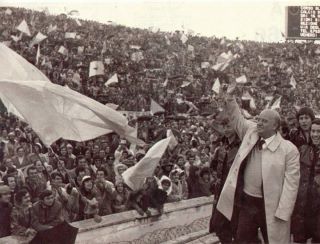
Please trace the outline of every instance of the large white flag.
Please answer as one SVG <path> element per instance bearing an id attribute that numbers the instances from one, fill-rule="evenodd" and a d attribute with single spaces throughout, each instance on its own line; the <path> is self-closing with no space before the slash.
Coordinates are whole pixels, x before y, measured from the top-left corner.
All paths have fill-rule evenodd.
<path id="1" fill-rule="evenodd" d="M 28 26 L 25 20 L 24 20 L 15 28 L 29 36 L 31 36 L 31 34 Z"/>
<path id="2" fill-rule="evenodd" d="M 117 74 L 114 74 L 105 84 L 105 86 L 109 86 L 111 84 L 120 82 L 118 80 L 118 78 Z"/>
<path id="3" fill-rule="evenodd" d="M 162 107 L 152 99 L 151 100 L 150 112 L 152 116 L 153 115 L 157 113 L 161 113 L 165 112 L 165 109 Z"/>
<path id="4" fill-rule="evenodd" d="M 104 65 L 102 61 L 92 61 L 91 63 L 90 61 L 89 73 L 89 77 L 95 76 L 98 75 L 104 75 Z"/>
<path id="5" fill-rule="evenodd" d="M 16 116 L 22 117 L 25 122 L 29 124 L 45 144 L 49 146 L 55 141 L 61 138 L 78 141 L 86 141 L 111 132 L 112 130 L 130 141 L 141 145 L 143 142 L 132 136 L 133 128 L 128 125 L 128 120 L 120 113 L 96 101 L 73 90 L 51 83 L 45 75 L 34 66 L 10 49 L 2 44 L 0 44 L 0 99 L 4 102 L 6 107 L 10 106 L 20 113 Z"/>
<path id="6" fill-rule="evenodd" d="M 158 142 L 154 145 L 153 145 L 142 159 L 135 165 L 126 170 L 122 175 L 124 181 L 131 189 L 135 191 L 141 189 L 144 183 L 146 177 L 152 177 L 155 170 L 159 162 L 166 150 L 170 142 L 171 138 L 172 137 L 169 137 Z"/>

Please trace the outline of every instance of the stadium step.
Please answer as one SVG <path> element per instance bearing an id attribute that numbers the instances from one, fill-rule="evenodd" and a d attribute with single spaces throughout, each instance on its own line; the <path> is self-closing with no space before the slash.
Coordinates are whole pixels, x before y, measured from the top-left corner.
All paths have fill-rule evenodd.
<path id="1" fill-rule="evenodd" d="M 172 240 L 162 243 L 163 244 L 183 244 L 187 243 L 192 244 L 202 243 L 207 244 L 217 244 L 220 242 L 215 234 L 210 234 L 207 229 L 199 231 L 191 233 L 180 237 L 175 239 L 176 240 Z"/>

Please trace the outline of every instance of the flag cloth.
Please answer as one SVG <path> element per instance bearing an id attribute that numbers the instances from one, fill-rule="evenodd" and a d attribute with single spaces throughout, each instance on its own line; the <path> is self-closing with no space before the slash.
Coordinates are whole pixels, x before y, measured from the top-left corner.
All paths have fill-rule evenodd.
<path id="1" fill-rule="evenodd" d="M 90 61 L 89 73 L 89 77 L 95 76 L 98 75 L 104 75 L 104 65 L 102 61 L 92 61 L 91 63 Z"/>
<path id="2" fill-rule="evenodd" d="M 75 91 L 50 82 L 49 79 L 34 66 L 16 53 L 4 45 L 0 44 L 0 99 L 4 102 L 6 107 L 11 106 L 16 110 L 26 123 L 28 123 L 41 139 L 44 144 L 48 146 L 60 138 L 68 140 L 83 141 L 90 140 L 113 131 L 126 139 L 139 145 L 144 144 L 142 141 L 132 137 L 133 128 L 128 125 L 128 120 L 121 114 L 94 100 Z"/>
<path id="3" fill-rule="evenodd" d="M 188 86 L 192 83 L 188 81 L 183 81 L 183 84 L 180 86 L 183 88 Z"/>
<path id="4" fill-rule="evenodd" d="M 245 75 L 243 75 L 241 76 L 237 78 L 236 77 L 236 82 L 239 83 L 243 84 L 247 83 L 247 79 Z"/>
<path id="5" fill-rule="evenodd" d="M 79 73 L 77 72 L 76 72 L 73 74 L 72 81 L 78 85 L 82 85 L 81 84 L 80 81 L 81 83 L 81 78 Z"/>
<path id="6" fill-rule="evenodd" d="M 48 37 L 40 32 L 38 32 L 38 34 L 34 37 L 30 43 L 29 47 L 31 47 L 39 43 L 40 43 Z"/>
<path id="7" fill-rule="evenodd" d="M 36 65 L 40 64 L 39 63 L 40 55 L 40 44 L 38 44 L 36 56 Z"/>
<path id="8" fill-rule="evenodd" d="M 193 52 L 194 52 L 194 47 L 192 45 L 188 45 L 188 51 Z"/>
<path id="9" fill-rule="evenodd" d="M 152 99 L 151 100 L 150 111 L 151 115 L 155 115 L 157 113 L 164 113 L 165 111 L 166 110 L 162 107 Z"/>
<path id="10" fill-rule="evenodd" d="M 220 90 L 220 86 L 221 86 L 219 79 L 220 78 L 216 78 L 216 79 L 212 87 L 212 89 L 215 93 L 219 94 Z"/>
<path id="11" fill-rule="evenodd" d="M 28 26 L 25 20 L 24 20 L 15 28 L 29 36 L 31 36 L 31 34 Z"/>
<path id="12" fill-rule="evenodd" d="M 297 84 L 295 78 L 292 76 L 291 75 L 290 81 L 290 85 L 295 89 Z"/>
<path id="13" fill-rule="evenodd" d="M 163 84 L 163 87 L 166 87 L 168 84 L 168 79 L 167 77 Z"/>
<path id="14" fill-rule="evenodd" d="M 65 34 L 65 38 L 68 39 L 74 39 L 76 37 L 77 33 L 75 32 L 66 32 Z"/>
<path id="15" fill-rule="evenodd" d="M 180 39 L 184 45 L 187 41 L 188 39 L 188 37 L 184 34 L 182 34 L 181 38 Z"/>
<path id="16" fill-rule="evenodd" d="M 68 55 L 68 51 L 64 46 L 60 46 L 59 50 L 57 51 L 63 55 Z"/>
<path id="17" fill-rule="evenodd" d="M 109 85 L 114 83 L 118 83 L 118 78 L 117 74 L 114 74 L 105 84 L 105 86 L 109 86 Z"/>
<path id="18" fill-rule="evenodd" d="M 102 51 L 101 49 L 101 54 L 102 54 L 106 53 L 107 49 L 106 42 L 105 40 L 103 43 Z"/>
<path id="19" fill-rule="evenodd" d="M 6 15 L 11 15 L 12 14 L 12 10 L 8 8 L 7 8 L 5 12 Z"/>
<path id="20" fill-rule="evenodd" d="M 57 30 L 57 25 L 54 25 L 54 27 L 51 23 L 48 28 L 47 33 L 53 32 L 53 31 Z"/>
<path id="21" fill-rule="evenodd" d="M 171 138 L 169 142 L 169 145 L 168 145 L 171 150 L 175 148 L 178 144 L 178 142 L 173 133 L 171 129 L 170 129 L 168 130 L 167 131 L 167 138 Z"/>
<path id="22" fill-rule="evenodd" d="M 22 39 L 20 38 L 22 37 L 18 36 L 11 35 L 11 38 L 16 42 L 20 41 Z"/>
<path id="23" fill-rule="evenodd" d="M 210 67 L 210 63 L 208 62 L 202 62 L 201 65 L 202 70 L 203 69 L 208 68 Z"/>
<path id="24" fill-rule="evenodd" d="M 141 189 L 144 183 L 146 177 L 152 177 L 154 173 L 154 171 L 159 163 L 159 162 L 166 150 L 168 146 L 171 139 L 170 137 L 157 142 L 155 145 L 153 145 L 142 159 L 135 165 L 126 170 L 122 175 L 122 177 L 124 181 L 131 189 L 135 191 Z"/>
<path id="25" fill-rule="evenodd" d="M 271 107 L 271 109 L 280 109 L 281 102 L 281 98 L 283 97 L 280 97 L 276 100 L 275 100 Z"/>
<path id="26" fill-rule="evenodd" d="M 225 52 L 219 55 L 218 59 L 217 57 L 217 62 L 212 68 L 217 71 L 223 71 L 230 63 L 234 58 L 234 57 L 230 50 L 228 53 L 225 53 Z"/>

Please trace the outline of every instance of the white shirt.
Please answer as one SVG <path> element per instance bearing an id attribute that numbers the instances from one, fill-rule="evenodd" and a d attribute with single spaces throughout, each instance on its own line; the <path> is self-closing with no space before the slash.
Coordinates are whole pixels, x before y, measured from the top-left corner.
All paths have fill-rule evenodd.
<path id="1" fill-rule="evenodd" d="M 276 134 L 274 134 L 274 135 L 268 138 L 264 139 L 265 143 L 262 145 L 262 149 L 266 149 L 269 145 L 274 139 L 276 136 Z"/>

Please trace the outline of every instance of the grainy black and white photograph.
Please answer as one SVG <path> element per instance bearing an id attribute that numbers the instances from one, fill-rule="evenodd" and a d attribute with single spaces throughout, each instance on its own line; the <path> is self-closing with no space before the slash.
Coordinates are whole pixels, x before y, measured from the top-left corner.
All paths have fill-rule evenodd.
<path id="1" fill-rule="evenodd" d="M 320 243 L 320 1 L 248 0 L 94 0 L 90 1 L 80 0 L 0 0 L 0 244 L 247 244 L 275 244 Z"/>

